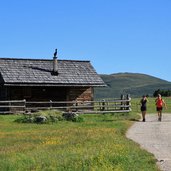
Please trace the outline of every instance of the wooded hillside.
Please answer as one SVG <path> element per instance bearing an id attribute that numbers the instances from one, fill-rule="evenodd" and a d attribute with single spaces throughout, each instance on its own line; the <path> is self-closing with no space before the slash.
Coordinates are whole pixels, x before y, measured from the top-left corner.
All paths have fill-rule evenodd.
<path id="1" fill-rule="evenodd" d="M 108 87 L 99 88 L 95 88 L 95 99 L 102 98 L 111 98 L 120 97 L 121 94 L 130 94 L 132 98 L 133 97 L 139 97 L 143 95 L 143 94 L 147 94 L 150 96 L 152 96 L 155 90 L 160 89 L 164 89 L 166 90 L 171 89 L 171 82 L 154 77 L 149 75 L 136 73 L 116 73 L 118 74 L 104 75 L 100 75 L 102 79 L 103 79 L 107 86 Z"/>

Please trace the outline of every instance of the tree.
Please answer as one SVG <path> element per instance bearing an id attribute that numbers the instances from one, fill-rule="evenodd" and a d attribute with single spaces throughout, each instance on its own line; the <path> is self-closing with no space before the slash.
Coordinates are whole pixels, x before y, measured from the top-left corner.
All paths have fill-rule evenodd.
<path id="1" fill-rule="evenodd" d="M 158 94 L 160 94 L 165 97 L 167 97 L 171 96 L 171 90 L 163 90 L 157 89 L 159 90 L 154 91 L 153 96 L 156 97 L 157 97 Z"/>

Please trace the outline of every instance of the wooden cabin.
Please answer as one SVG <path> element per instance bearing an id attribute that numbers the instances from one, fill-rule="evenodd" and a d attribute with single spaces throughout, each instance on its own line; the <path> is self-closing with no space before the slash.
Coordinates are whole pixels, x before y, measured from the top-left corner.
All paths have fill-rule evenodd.
<path id="1" fill-rule="evenodd" d="M 67 60 L 57 60 L 56 55 L 52 60 L 40 59 L 28 59 L 6 58 L 0 58 L 0 101 L 5 100 L 20 100 L 25 99 L 28 101 L 47 101 L 51 100 L 56 101 L 71 101 L 75 100 L 82 101 L 93 101 L 93 88 L 98 87 L 105 86 L 104 82 L 97 73 L 89 61 Z"/>

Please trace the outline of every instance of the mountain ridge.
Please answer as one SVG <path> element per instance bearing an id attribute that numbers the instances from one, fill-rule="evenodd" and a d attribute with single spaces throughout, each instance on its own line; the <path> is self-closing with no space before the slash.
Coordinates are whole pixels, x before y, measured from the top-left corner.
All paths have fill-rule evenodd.
<path id="1" fill-rule="evenodd" d="M 160 89 L 171 89 L 171 82 L 170 82 L 166 80 L 162 79 L 146 74 L 140 73 L 136 73 L 122 72 L 122 73 L 104 74 L 100 74 L 101 77 L 106 84 L 108 86 L 101 88 L 95 88 L 95 99 L 102 98 L 116 98 L 121 96 L 121 94 L 129 94 L 133 97 L 139 97 L 143 95 L 143 94 L 147 94 L 150 96 L 152 96 L 155 90 Z"/>

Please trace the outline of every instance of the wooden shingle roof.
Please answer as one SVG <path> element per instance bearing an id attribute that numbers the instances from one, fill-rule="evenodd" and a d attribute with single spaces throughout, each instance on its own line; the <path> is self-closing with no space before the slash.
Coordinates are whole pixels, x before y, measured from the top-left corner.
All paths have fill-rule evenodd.
<path id="1" fill-rule="evenodd" d="M 4 58 L 0 58 L 0 84 L 11 86 L 19 85 L 28 86 L 28 85 L 35 86 L 105 86 L 104 82 L 96 72 L 92 65 L 91 65 L 90 61 L 86 61 L 66 60 L 58 60 L 58 75 L 54 75 L 52 74 L 53 68 L 53 60 L 29 59 Z"/>

